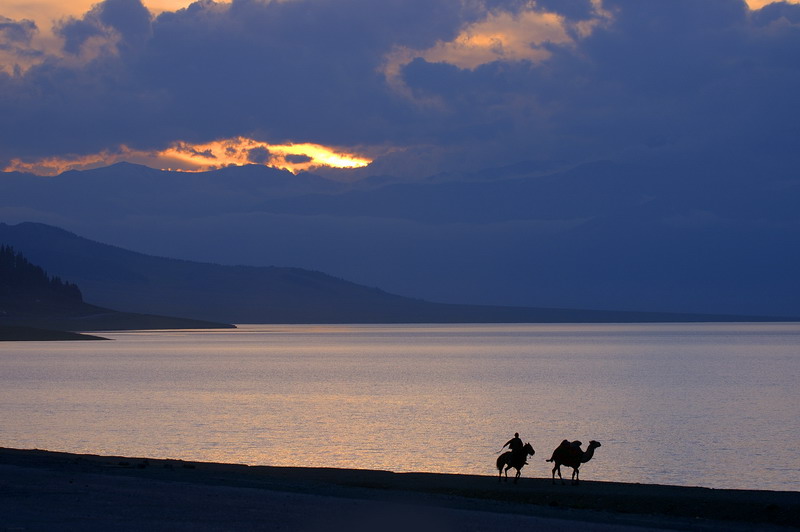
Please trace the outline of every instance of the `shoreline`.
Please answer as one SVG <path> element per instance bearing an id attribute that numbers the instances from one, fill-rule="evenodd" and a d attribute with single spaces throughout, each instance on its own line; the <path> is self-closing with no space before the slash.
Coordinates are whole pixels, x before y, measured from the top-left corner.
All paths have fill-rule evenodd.
<path id="1" fill-rule="evenodd" d="M 353 527 L 364 515 L 394 521 L 425 515 L 432 529 L 500 530 L 513 526 L 534 526 L 555 530 L 580 523 L 598 531 L 645 529 L 698 530 L 786 530 L 800 528 L 800 492 L 731 490 L 583 480 L 579 486 L 552 484 L 550 478 L 522 477 L 519 483 L 500 482 L 493 476 L 393 472 L 368 470 L 260 466 L 0 448 L 0 528 L 22 530 L 104 529 L 110 527 L 132 530 L 148 528 L 177 530 L 327 530 Z M 423 523 L 409 522 L 396 530 L 419 528 Z"/>
<path id="2" fill-rule="evenodd" d="M 20 326 L 0 325 L 0 342 L 11 341 L 80 341 L 103 340 L 109 340 L 106 338 L 89 334 L 69 331 L 65 331 L 24 326 Z"/>

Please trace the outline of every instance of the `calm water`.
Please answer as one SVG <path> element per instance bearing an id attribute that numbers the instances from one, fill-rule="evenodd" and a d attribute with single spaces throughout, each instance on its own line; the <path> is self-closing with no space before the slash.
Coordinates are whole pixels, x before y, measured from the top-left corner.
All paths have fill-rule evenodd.
<path id="1" fill-rule="evenodd" d="M 562 439 L 599 440 L 603 445 L 582 469 L 584 479 L 800 491 L 800 455 L 795 448 L 800 437 L 800 324 L 667 324 L 653 325 L 267 326 L 244 326 L 238 330 L 110 333 L 113 342 L 0 343 L 0 446 L 290 466 L 318 466 L 481 474 L 495 474 L 494 461 L 501 445 L 517 431 L 538 450 L 523 476 L 550 476 L 545 459 Z"/>

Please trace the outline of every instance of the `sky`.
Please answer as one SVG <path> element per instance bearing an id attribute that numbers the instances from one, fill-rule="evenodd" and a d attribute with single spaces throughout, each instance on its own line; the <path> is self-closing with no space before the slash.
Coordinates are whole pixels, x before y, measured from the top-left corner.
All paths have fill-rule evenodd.
<path id="1" fill-rule="evenodd" d="M 445 302 L 564 307 L 799 315 L 800 221 L 800 3 L 732 0 L 257 0 L 143 3 L 139 0 L 108 0 L 98 3 L 12 0 L 0 4 L 0 171 L 0 222 L 43 221 L 100 241 L 156 255 L 229 264 L 294 266 L 313 269 L 403 295 Z"/>
<path id="2" fill-rule="evenodd" d="M 92 168 L 124 160 L 154 167 L 194 171 L 251 163 L 298 171 L 346 167 L 354 172 L 334 172 L 344 179 L 386 174 L 414 177 L 534 160 L 566 165 L 666 148 L 700 150 L 721 144 L 773 145 L 796 135 L 800 5 L 762 0 L 659 0 L 439 0 L 236 0 L 231 3 L 121 0 L 56 2 L 11 0 L 0 6 L 0 168 L 52 176 L 69 169 Z"/>

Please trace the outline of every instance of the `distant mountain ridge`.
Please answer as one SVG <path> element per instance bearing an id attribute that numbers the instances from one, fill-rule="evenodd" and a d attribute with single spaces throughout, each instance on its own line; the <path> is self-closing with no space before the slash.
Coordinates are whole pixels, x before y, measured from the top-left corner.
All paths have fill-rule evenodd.
<path id="1" fill-rule="evenodd" d="M 795 168 L 776 165 L 770 160 L 732 160 L 723 153 L 704 152 L 687 159 L 673 158 L 668 152 L 574 165 L 522 163 L 464 173 L 440 173 L 423 180 L 380 174 L 350 183 L 333 181 L 321 175 L 288 172 L 255 165 L 195 173 L 161 171 L 126 163 L 47 178 L 13 173 L 0 175 L 0 221 L 11 223 L 34 221 L 62 227 L 88 238 L 161 257 L 173 257 L 208 263 L 295 266 L 428 301 L 533 307 L 603 308 L 710 314 L 800 316 L 800 246 L 800 181 Z"/>
<path id="2" fill-rule="evenodd" d="M 126 313 L 104 308 L 84 302 L 80 289 L 76 284 L 62 281 L 58 276 L 51 276 L 44 270 L 8 245 L 0 245 L 0 340 L 24 340 L 31 339 L 54 340 L 87 338 L 79 335 L 60 334 L 60 331 L 181 328 L 214 328 L 231 327 L 227 324 L 155 315 Z"/>
<path id="3" fill-rule="evenodd" d="M 20 253 L 16 252 L 11 246 L 0 245 L 0 298 L 17 301 L 20 305 L 40 303 L 49 304 L 78 304 L 83 302 L 82 295 L 77 285 L 63 281 L 57 276 L 51 277 L 42 268 L 31 263 Z"/>
<path id="4" fill-rule="evenodd" d="M 0 224 L 0 243 L 12 245 L 49 271 L 78 284 L 87 298 L 102 305 L 138 313 L 173 315 L 218 322 L 237 323 L 462 323 L 652 322 L 749 321 L 770 321 L 773 317 L 660 313 L 443 304 L 408 298 L 353 283 L 318 272 L 296 268 L 274 267 L 228 266 L 155 257 L 92 241 L 55 227 L 36 223 L 22 223 L 17 225 Z"/>

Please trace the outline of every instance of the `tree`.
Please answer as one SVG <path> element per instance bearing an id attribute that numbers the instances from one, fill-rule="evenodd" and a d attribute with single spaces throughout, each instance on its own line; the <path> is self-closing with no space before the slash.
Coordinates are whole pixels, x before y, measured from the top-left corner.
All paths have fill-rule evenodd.
<path id="1" fill-rule="evenodd" d="M 59 276 L 50 277 L 44 269 L 32 263 L 20 253 L 15 252 L 12 246 L 2 245 L 0 249 L 0 295 L 20 295 L 26 293 L 35 293 L 37 297 L 56 300 L 65 300 L 79 302 L 83 301 L 81 292 L 76 284 L 63 281 Z"/>

